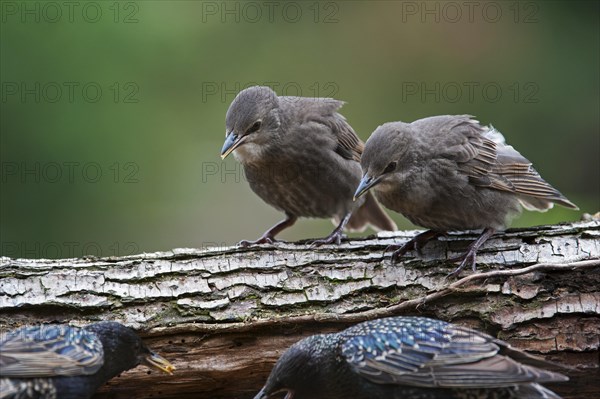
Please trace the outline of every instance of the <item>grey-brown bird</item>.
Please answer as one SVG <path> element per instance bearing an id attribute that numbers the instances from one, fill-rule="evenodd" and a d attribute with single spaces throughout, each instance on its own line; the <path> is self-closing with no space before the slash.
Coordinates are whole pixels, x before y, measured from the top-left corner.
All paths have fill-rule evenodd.
<path id="1" fill-rule="evenodd" d="M 269 229 L 256 241 L 240 241 L 242 246 L 274 242 L 277 234 L 294 224 L 299 217 L 332 218 L 337 226 L 328 237 L 314 241 L 314 245 L 340 243 L 344 228 L 352 230 L 363 230 L 369 224 L 379 230 L 395 230 L 396 226 L 370 194 L 357 202 L 353 201 L 354 190 L 361 179 L 360 158 L 364 145 L 342 115 L 337 112 L 344 102 L 328 98 L 311 98 L 279 96 L 268 87 L 254 86 L 240 92 L 233 101 L 226 114 L 226 139 L 221 152 L 222 159 L 232 153 L 243 166 L 246 177 L 252 190 L 264 201 L 286 215 L 285 219 Z"/>
<path id="2" fill-rule="evenodd" d="M 392 262 L 412 249 L 419 251 L 426 242 L 439 236 L 450 230 L 484 230 L 479 238 L 472 243 L 464 254 L 450 261 L 461 263 L 453 274 L 457 274 L 465 265 L 470 264 L 476 271 L 476 253 L 483 243 L 497 231 L 504 230 L 510 222 L 511 218 L 519 214 L 522 208 L 544 212 L 553 207 L 554 202 L 571 209 L 579 209 L 556 189 L 542 179 L 531 163 L 511 146 L 506 144 L 503 135 L 491 126 L 483 126 L 470 115 L 447 115 L 424 118 L 411 123 L 397 122 L 386 123 L 378 127 L 367 141 L 361 161 L 363 177 L 355 193 L 357 198 L 372 188 L 377 199 L 386 207 L 402 214 L 413 223 L 431 229 L 418 235 L 405 244 L 391 246 L 393 250 Z"/>

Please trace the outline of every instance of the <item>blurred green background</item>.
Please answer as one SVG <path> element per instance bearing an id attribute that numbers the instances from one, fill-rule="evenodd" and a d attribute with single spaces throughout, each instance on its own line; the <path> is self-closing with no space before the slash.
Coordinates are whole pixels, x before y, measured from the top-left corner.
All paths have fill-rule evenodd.
<path id="1" fill-rule="evenodd" d="M 231 245 L 242 239 L 254 239 L 283 216 L 252 193 L 233 157 L 221 162 L 219 154 L 223 140 L 225 112 L 238 91 L 252 84 L 270 84 L 279 94 L 335 97 L 347 102 L 342 112 L 363 140 L 382 122 L 397 120 L 409 121 L 434 114 L 470 113 L 499 129 L 511 144 L 532 161 L 542 176 L 582 208 L 578 213 L 558 207 L 544 214 L 525 212 L 512 226 L 524 226 L 580 219 L 581 213 L 600 211 L 599 42 L 599 2 L 550 1 L 546 2 L 449 2 L 220 2 L 168 1 L 51 3 L 3 1 L 1 32 L 1 226 L 2 256 L 59 257 L 126 254 L 175 248 Z M 327 235 L 333 227 L 327 220 L 303 220 L 280 236 L 289 240 Z M 401 229 L 412 227 L 403 217 L 393 214 Z"/>

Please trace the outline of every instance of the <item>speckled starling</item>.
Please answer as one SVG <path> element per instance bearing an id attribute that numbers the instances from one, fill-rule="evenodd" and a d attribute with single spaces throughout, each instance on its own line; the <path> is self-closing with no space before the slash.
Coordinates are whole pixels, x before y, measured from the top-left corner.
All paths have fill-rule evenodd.
<path id="1" fill-rule="evenodd" d="M 404 245 L 394 245 L 393 262 L 408 251 L 414 249 L 419 251 L 426 242 L 450 230 L 483 230 L 481 236 L 471 244 L 464 254 L 451 260 L 460 263 L 455 275 L 466 265 L 470 264 L 475 271 L 477 249 L 497 231 L 504 230 L 512 218 L 520 212 L 522 207 L 528 210 L 547 211 L 555 203 L 574 209 L 579 209 L 557 190 L 541 178 L 530 162 L 511 146 L 506 144 L 503 136 L 492 127 L 483 126 L 469 115 L 426 117 L 411 123 L 391 122 L 378 127 L 367 141 L 361 161 L 363 176 L 354 196 L 359 197 L 373 187 L 377 199 L 386 207 L 402 214 L 415 224 L 430 229 L 414 238 Z"/>
<path id="2" fill-rule="evenodd" d="M 361 174 L 359 161 L 364 145 L 339 111 L 344 102 L 327 98 L 311 98 L 279 96 L 270 88 L 256 86 L 240 91 L 226 113 L 226 139 L 221 152 L 223 159 L 232 152 L 241 163 L 251 188 L 261 199 L 286 215 L 285 219 L 271 228 L 255 241 L 240 241 L 242 246 L 273 242 L 277 234 L 294 224 L 298 217 L 332 218 L 337 227 L 327 238 L 314 241 L 314 245 L 340 242 L 344 228 L 351 230 L 364 230 L 368 224 L 380 230 L 395 230 L 396 226 L 369 194 L 357 202 L 353 202 L 353 193 L 360 180 Z"/>
<path id="3" fill-rule="evenodd" d="M 277 362 L 266 383 L 254 399 L 267 399 L 278 398 L 285 392 L 285 399 L 453 399 L 542 399 L 559 398 L 559 396 L 538 384 L 544 382 L 555 382 L 569 380 L 564 375 L 535 367 L 548 364 L 542 360 L 512 348 L 504 342 L 474 330 L 434 319 L 419 317 L 391 317 L 361 323 L 338 333 L 311 336 L 296 343 L 285 352 Z"/>
<path id="4" fill-rule="evenodd" d="M 99 387 L 115 376 L 142 363 L 148 366 L 170 374 L 175 369 L 168 361 L 148 349 L 133 330 L 116 322 L 101 322 L 81 328 L 67 325 L 42 325 L 17 329 L 0 338 L 0 399 L 89 399 Z"/>

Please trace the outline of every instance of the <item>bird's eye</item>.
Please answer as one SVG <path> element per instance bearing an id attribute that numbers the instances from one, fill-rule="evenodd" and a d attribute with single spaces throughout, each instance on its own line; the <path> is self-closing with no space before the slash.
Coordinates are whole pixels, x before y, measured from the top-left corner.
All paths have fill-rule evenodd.
<path id="1" fill-rule="evenodd" d="M 248 134 L 256 132 L 261 126 L 261 121 L 256 121 L 247 131 L 246 133 Z"/>
<path id="2" fill-rule="evenodd" d="M 383 173 L 389 173 L 395 170 L 397 164 L 394 160 L 394 162 L 389 163 L 385 169 Z"/>

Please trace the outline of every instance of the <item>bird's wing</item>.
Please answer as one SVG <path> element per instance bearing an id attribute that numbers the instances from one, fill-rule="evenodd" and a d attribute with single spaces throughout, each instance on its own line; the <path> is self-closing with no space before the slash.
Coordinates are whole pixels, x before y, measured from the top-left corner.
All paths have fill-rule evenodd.
<path id="1" fill-rule="evenodd" d="M 345 102 L 329 98 L 309 98 L 287 97 L 279 97 L 285 99 L 290 99 L 296 103 L 296 110 L 301 113 L 300 116 L 302 123 L 316 123 L 324 127 L 314 130 L 321 134 L 328 134 L 335 143 L 335 152 L 346 159 L 353 160 L 359 162 L 364 148 L 364 143 L 363 143 L 343 116 L 337 112 Z"/>
<path id="2" fill-rule="evenodd" d="M 75 327 L 64 325 L 41 325 L 32 327 L 24 327 L 8 333 L 0 342 L 0 376 L 5 377 L 40 377 L 86 375 L 95 373 L 103 364 L 103 348 L 101 343 L 94 333 Z"/>
<path id="3" fill-rule="evenodd" d="M 347 159 L 351 159 L 359 162 L 364 148 L 364 143 L 361 141 L 352 128 L 341 114 L 335 113 L 333 117 L 329 120 L 332 133 L 336 136 L 338 143 L 336 150 L 338 154 Z"/>
<path id="4" fill-rule="evenodd" d="M 499 347 L 491 337 L 472 330 L 431 319 L 424 323 L 423 318 L 405 318 L 399 319 L 389 318 L 358 325 L 348 331 L 349 336 L 342 345 L 342 355 L 353 370 L 363 377 L 375 383 L 428 387 L 495 387 L 541 380 L 551 380 L 554 375 L 562 377 L 558 374 L 544 371 L 517 362 L 508 357 L 499 355 Z"/>
<path id="5" fill-rule="evenodd" d="M 572 203 L 557 190 L 545 181 L 533 167 L 531 162 L 524 157 L 511 146 L 506 144 L 503 135 L 492 127 L 485 127 L 467 115 L 462 116 L 449 117 L 441 127 L 442 134 L 440 138 L 444 148 L 441 153 L 442 157 L 454 160 L 459 165 L 459 170 L 468 176 L 470 182 L 474 185 L 518 194 L 524 207 L 530 209 L 545 210 L 551 208 L 553 202 L 560 204 L 567 207 L 577 209 L 576 205 Z"/>

